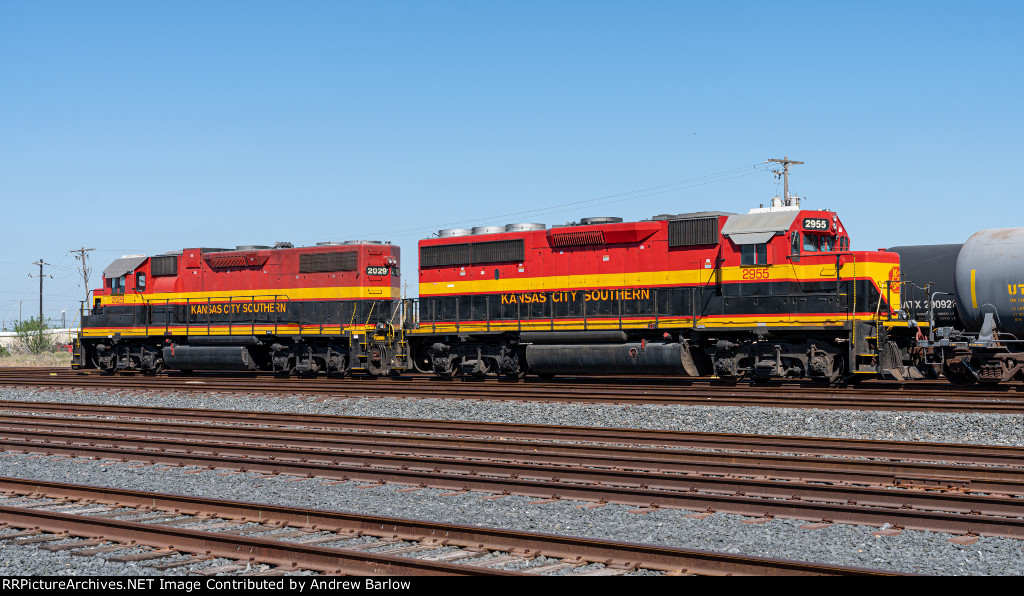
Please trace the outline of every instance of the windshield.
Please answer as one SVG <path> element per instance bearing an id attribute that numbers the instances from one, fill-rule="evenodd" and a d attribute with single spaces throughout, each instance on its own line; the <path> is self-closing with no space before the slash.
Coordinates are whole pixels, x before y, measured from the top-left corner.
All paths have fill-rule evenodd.
<path id="1" fill-rule="evenodd" d="M 834 252 L 837 240 L 835 236 L 804 233 L 803 238 L 803 252 Z"/>

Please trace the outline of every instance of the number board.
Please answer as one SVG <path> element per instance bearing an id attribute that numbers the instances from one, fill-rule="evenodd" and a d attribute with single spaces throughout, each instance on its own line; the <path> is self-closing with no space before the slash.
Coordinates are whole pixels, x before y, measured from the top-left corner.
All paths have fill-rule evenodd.
<path id="1" fill-rule="evenodd" d="M 383 276 L 388 275 L 389 269 L 387 266 L 368 266 L 366 269 L 366 274 L 374 276 Z"/>
<path id="2" fill-rule="evenodd" d="M 829 219 L 819 218 L 803 218 L 803 228 L 807 230 L 828 230 L 830 225 Z"/>

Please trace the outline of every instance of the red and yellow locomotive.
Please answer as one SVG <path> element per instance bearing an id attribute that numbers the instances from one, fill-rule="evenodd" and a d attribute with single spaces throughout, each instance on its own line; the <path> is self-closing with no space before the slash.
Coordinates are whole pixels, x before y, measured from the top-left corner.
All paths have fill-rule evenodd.
<path id="1" fill-rule="evenodd" d="M 800 378 L 826 382 L 884 376 L 900 379 L 919 376 L 910 362 L 918 325 L 899 316 L 899 256 L 891 252 L 850 251 L 848 232 L 835 212 L 778 204 L 744 214 L 708 212 L 658 216 L 638 223 L 600 217 L 549 229 L 537 223 L 447 231 L 419 243 L 419 304 L 400 299 L 399 248 L 378 242 L 324 243 L 314 247 L 238 247 L 234 250 L 193 248 L 167 255 L 121 257 L 104 271 L 104 288 L 95 291 L 93 309 L 84 317 L 72 365 L 78 368 L 154 373 L 163 370 L 265 370 L 279 373 L 396 374 L 411 368 L 444 376 L 501 374 L 506 376 L 573 374 L 716 376 L 727 380 Z"/>
<path id="2" fill-rule="evenodd" d="M 742 214 L 710 212 L 658 216 L 648 221 L 624 222 L 616 218 L 594 218 L 550 230 L 539 224 L 513 224 L 504 229 L 442 230 L 440 237 L 420 241 L 419 328 L 411 333 L 415 367 L 441 375 L 498 373 L 509 375 L 602 374 L 715 375 L 724 379 L 808 378 L 824 382 L 858 379 L 883 374 L 902 379 L 917 372 L 906 364 L 916 331 L 915 323 L 899 319 L 899 262 L 896 253 L 849 251 L 849 237 L 836 212 L 779 205 Z"/>
<path id="3" fill-rule="evenodd" d="M 322 243 L 314 247 L 294 248 L 289 242 L 270 246 L 239 246 L 235 250 L 196 248 L 150 257 L 141 255 L 121 257 L 103 271 L 104 287 L 95 291 L 92 309 L 84 316 L 72 363 L 75 368 L 154 373 L 166 368 L 182 370 L 270 370 L 280 373 L 312 373 L 345 374 L 354 370 L 376 375 L 402 371 L 407 367 L 401 329 L 407 314 L 400 306 L 399 247 L 372 241 Z"/>

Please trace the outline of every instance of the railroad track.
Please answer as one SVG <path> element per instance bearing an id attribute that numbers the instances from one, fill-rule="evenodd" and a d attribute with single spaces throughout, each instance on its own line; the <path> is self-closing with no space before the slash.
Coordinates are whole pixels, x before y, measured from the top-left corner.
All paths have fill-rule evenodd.
<path id="1" fill-rule="evenodd" d="M 64 404 L 4 403 L 0 434 L 9 450 L 111 460 L 209 468 L 466 491 L 588 501 L 594 504 L 617 503 L 643 508 L 661 507 L 738 514 L 756 518 L 775 517 L 949 532 L 954 534 L 1024 537 L 1024 468 L 1020 467 L 1022 448 L 769 437 L 561 427 L 523 427 L 513 425 L 298 416 L 171 410 L 166 415 L 181 422 L 140 422 L 140 418 L 160 418 L 162 409 L 68 405 L 75 417 L 14 415 L 13 410 L 57 413 Z M 653 444 L 713 447 L 720 452 L 698 452 L 649 447 Z M 256 428 L 262 417 L 273 418 L 275 428 Z M 197 426 L 188 421 L 215 419 L 219 423 Z M 125 418 L 112 420 L 81 417 L 86 414 Z"/>
<path id="2" fill-rule="evenodd" d="M 105 390 L 290 394 L 313 395 L 337 399 L 367 397 L 399 397 L 412 398 L 620 404 L 707 405 L 841 409 L 999 413 L 1019 413 L 1024 411 L 1024 397 L 1015 385 L 987 390 L 958 391 L 939 383 L 908 384 L 870 383 L 854 388 L 828 388 L 804 384 L 746 385 L 724 385 L 711 380 L 619 379 L 568 379 L 558 383 L 533 381 L 519 382 L 496 379 L 441 379 L 422 376 L 371 378 L 281 378 L 265 375 L 203 375 L 119 376 L 67 370 L 41 369 L 29 371 L 18 369 L 0 372 L 0 385 L 48 388 L 71 388 Z"/>
<path id="3" fill-rule="evenodd" d="M 86 556 L 104 554 L 110 561 L 143 563 L 160 571 L 189 565 L 193 573 L 207 575 L 225 573 L 276 575 L 302 570 L 363 575 L 540 575 L 560 572 L 571 575 L 623 575 L 640 570 L 672 575 L 893 575 L 872 570 L 568 537 L 268 505 L 7 478 L 0 478 L 0 520 L 14 532 L 0 533 L 0 540 L 16 544 L 32 544 L 49 551 L 63 550 Z M 512 564 L 523 565 L 521 571 L 505 571 L 500 568 Z M 228 559 L 217 566 L 201 566 L 215 558 Z"/>

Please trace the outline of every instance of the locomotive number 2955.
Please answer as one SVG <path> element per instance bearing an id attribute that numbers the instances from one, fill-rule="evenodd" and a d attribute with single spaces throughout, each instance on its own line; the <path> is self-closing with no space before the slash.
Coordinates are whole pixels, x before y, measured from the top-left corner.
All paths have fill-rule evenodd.
<path id="1" fill-rule="evenodd" d="M 765 279 L 770 279 L 770 272 L 768 268 L 757 268 L 755 269 L 745 269 L 742 273 L 742 279 L 748 280 Z"/>
<path id="2" fill-rule="evenodd" d="M 805 218 L 803 221 L 803 228 L 809 230 L 829 230 L 829 220 L 821 218 Z"/>

